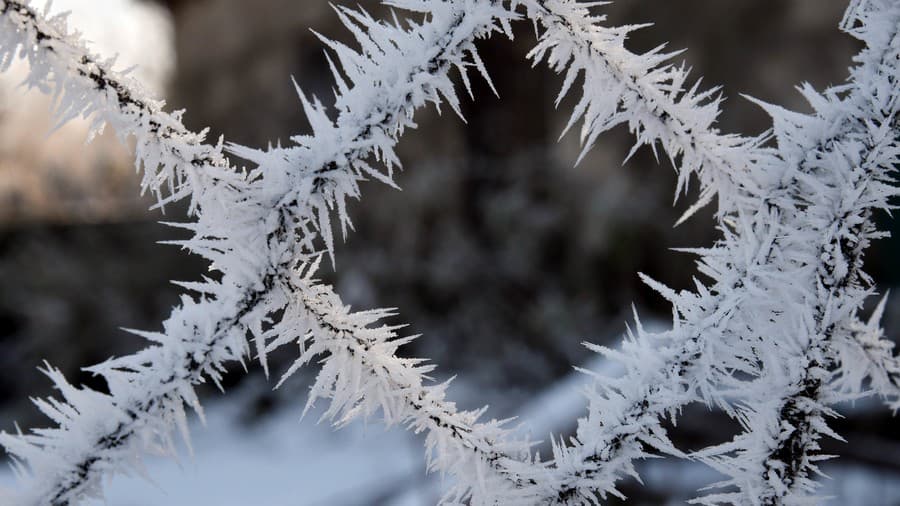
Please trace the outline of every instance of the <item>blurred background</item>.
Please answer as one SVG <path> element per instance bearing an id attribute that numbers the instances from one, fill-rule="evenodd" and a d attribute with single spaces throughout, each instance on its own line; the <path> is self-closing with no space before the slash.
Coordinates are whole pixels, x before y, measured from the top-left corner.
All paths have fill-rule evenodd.
<path id="1" fill-rule="evenodd" d="M 649 324 L 666 325 L 669 305 L 638 281 L 637 271 L 680 289 L 692 286 L 693 259 L 668 248 L 706 246 L 716 238 L 709 209 L 675 229 L 672 225 L 693 198 L 684 196 L 673 206 L 674 170 L 645 149 L 623 166 L 632 138 L 623 128 L 604 136 L 583 162 L 574 167 L 579 147 L 576 134 L 557 140 L 574 102 L 552 106 L 562 80 L 542 66 L 533 69 L 524 57 L 535 41 L 530 23 L 519 23 L 514 42 L 497 36 L 479 46 L 501 98 L 477 82 L 474 101 L 463 104 L 467 125 L 449 113 L 423 110 L 399 146 L 405 169 L 397 178 L 401 192 L 376 183 L 363 184 L 363 200 L 350 208 L 356 230 L 337 250 L 337 273 L 326 267 L 322 274 L 355 308 L 398 307 L 411 332 L 424 334 L 407 352 L 439 363 L 439 380 L 459 373 L 452 395 L 467 409 L 490 403 L 489 417 L 517 416 L 538 437 L 570 433 L 585 404 L 578 389 L 588 381 L 571 366 L 604 367 L 581 343 L 615 344 L 634 305 Z M 157 221 L 184 219 L 184 209 L 148 212 L 151 201 L 138 195 L 132 155 L 109 131 L 85 147 L 85 125 L 74 122 L 53 133 L 49 99 L 17 87 L 28 70 L 21 64 L 0 78 L 0 417 L 0 430 L 46 424 L 27 398 L 52 394 L 48 380 L 35 369 L 47 360 L 78 383 L 104 388 L 78 368 L 137 350 L 146 344 L 119 328 L 157 329 L 179 296 L 169 279 L 194 280 L 206 270 L 203 261 L 156 242 L 181 236 Z M 346 42 L 349 38 L 326 0 L 55 0 L 54 11 L 71 10 L 71 21 L 103 55 L 119 54 L 118 66 L 140 65 L 137 76 L 173 109 L 185 108 L 187 127 L 257 147 L 309 130 L 289 78 L 327 103 L 334 98 L 323 47 L 309 29 Z M 206 390 L 210 427 L 195 429 L 195 457 L 179 464 L 166 460 L 148 462 L 158 488 L 137 479 L 115 479 L 111 485 L 108 504 L 433 504 L 440 496 L 440 478 L 426 477 L 420 441 L 401 431 L 359 426 L 336 432 L 310 418 L 298 423 L 306 385 L 301 377 L 274 393 L 255 364 L 246 375 L 238 365 L 228 379 L 228 396 Z M 794 87 L 805 80 L 819 88 L 843 82 L 857 43 L 836 29 L 846 2 L 834 0 L 623 0 L 607 8 L 612 24 L 655 22 L 631 37 L 631 48 L 641 52 L 668 40 L 672 49 L 689 48 L 684 58 L 707 85 L 720 84 L 727 97 L 720 123 L 723 131 L 756 134 L 767 128 L 767 116 L 739 94 L 808 111 Z M 843 457 L 825 466 L 833 504 L 900 505 L 900 435 L 895 418 L 877 402 L 858 402 L 833 424 L 848 443 L 826 442 L 826 451 Z M 642 465 L 645 487 L 630 481 L 622 486 L 631 504 L 680 504 L 718 476 L 701 466 L 663 460 Z M 725 416 L 696 406 L 687 410 L 674 433 L 681 449 L 695 449 L 729 439 L 735 427 Z M 883 292 L 900 283 L 900 241 L 884 239 L 869 251 L 867 265 Z M 891 298 L 884 324 L 894 337 L 900 322 L 900 298 Z M 375 0 L 360 3 L 376 15 L 386 12 Z M 287 353 L 274 357 L 283 369 L 292 357 Z M 882 227 L 897 230 L 897 223 L 882 215 Z"/>

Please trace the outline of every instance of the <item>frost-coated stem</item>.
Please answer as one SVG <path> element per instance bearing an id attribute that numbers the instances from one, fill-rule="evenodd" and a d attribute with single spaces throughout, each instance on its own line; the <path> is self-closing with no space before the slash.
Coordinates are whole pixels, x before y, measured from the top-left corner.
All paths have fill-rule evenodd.
<path id="1" fill-rule="evenodd" d="M 350 313 L 340 308 L 340 301 L 330 288 L 319 285 L 302 286 L 304 280 L 300 279 L 302 298 L 309 312 L 308 328 L 299 340 L 301 357 L 282 378 L 281 383 L 300 367 L 323 355 L 328 357 L 311 390 L 307 410 L 319 398 L 330 398 L 329 407 L 322 417 L 334 420 L 341 426 L 360 416 L 367 417 L 380 410 L 387 425 L 405 425 L 416 433 L 425 432 L 429 469 L 453 475 L 456 483 L 445 495 L 446 501 L 479 505 L 500 504 L 534 504 L 528 494 L 506 475 L 509 464 L 529 463 L 530 442 L 515 439 L 502 421 L 478 422 L 484 410 L 458 411 L 453 403 L 444 399 L 447 383 L 424 385 L 423 380 L 434 367 L 419 359 L 404 359 L 396 356 L 397 348 L 413 338 L 396 338 L 397 327 L 372 327 L 372 323 L 389 313 L 383 311 Z"/>
<path id="2" fill-rule="evenodd" d="M 671 301 L 676 312 L 674 331 L 653 336 L 640 331 L 620 351 L 598 350 L 624 362 L 627 372 L 621 379 L 601 381 L 590 400 L 589 417 L 580 421 L 578 433 L 570 447 L 560 444 L 555 449 L 553 488 L 544 489 L 546 500 L 567 504 L 592 503 L 596 494 L 616 493 L 615 480 L 634 471 L 632 460 L 645 456 L 645 447 L 678 455 L 660 426 L 660 419 L 675 416 L 682 405 L 698 400 L 719 405 L 736 415 L 727 396 L 740 392 L 741 384 L 734 380 L 733 373 L 762 374 L 752 366 L 759 358 L 755 341 L 780 335 L 761 315 L 768 314 L 781 325 L 794 282 L 787 273 L 803 274 L 806 265 L 818 265 L 832 284 L 845 254 L 858 261 L 869 240 L 876 237 L 870 222 L 871 210 L 888 207 L 887 199 L 896 192 L 884 184 L 890 179 L 882 172 L 893 167 L 891 151 L 880 160 L 881 173 L 865 182 L 868 194 L 855 196 L 862 208 L 856 222 L 846 214 L 847 209 L 833 209 L 835 203 L 850 204 L 850 199 L 832 195 L 817 199 L 834 218 L 820 222 L 816 205 L 810 205 L 809 178 L 821 178 L 812 163 L 822 150 L 841 143 L 861 122 L 852 116 L 880 105 L 864 100 L 856 111 L 836 106 L 826 128 L 813 124 L 804 124 L 812 139 L 793 151 L 767 152 L 748 142 L 744 147 L 755 151 L 738 172 L 723 166 L 728 178 L 717 181 L 701 177 L 702 193 L 718 196 L 725 238 L 713 248 L 695 251 L 701 255 L 701 271 L 717 281 L 709 289 L 698 283 L 697 293 L 677 293 L 648 279 L 649 283 Z M 591 41 L 578 52 L 577 40 L 616 40 L 595 26 L 587 11 L 571 2 L 550 1 L 539 3 L 564 21 L 555 29 L 563 35 L 543 35 L 541 42 L 559 52 L 548 59 L 567 71 L 567 87 L 574 69 L 585 69 L 585 98 L 594 89 L 592 71 L 614 83 L 613 90 L 627 90 L 639 98 L 618 98 L 620 103 L 654 102 L 666 94 L 636 85 L 646 72 L 625 49 L 600 49 L 593 56 Z M 896 399 L 896 357 L 891 357 L 889 346 L 871 344 L 865 347 L 865 360 L 854 363 L 850 371 L 864 370 L 885 397 Z M 597 127 L 616 124 L 616 114 L 629 115 L 628 107 L 611 105 L 585 120 L 588 140 Z M 859 373 L 849 372 L 844 386 L 861 393 L 863 380 Z M 743 496 L 716 496 L 725 501 L 753 497 L 760 489 L 742 485 Z M 849 271 L 841 271 L 844 281 L 866 279 L 857 264 Z M 777 123 L 792 123 L 798 116 L 770 108 Z M 897 30 L 889 17 L 871 31 L 882 35 Z M 813 262 L 800 263 L 794 256 L 811 247 Z M 872 51 L 893 62 L 890 48 L 877 45 Z M 646 113 L 629 124 L 651 124 L 655 115 Z M 617 68 L 636 69 L 637 81 L 622 76 Z M 863 290 L 848 302 L 854 311 L 868 291 Z M 844 314 L 844 326 L 856 325 L 855 311 Z M 565 38 L 571 26 L 581 26 L 581 35 Z M 617 67 L 609 54 L 621 55 L 629 60 Z M 895 131 L 894 126 L 881 121 L 874 130 Z M 839 190 L 852 182 L 845 179 L 832 183 Z M 821 104 L 810 90 L 805 91 L 815 107 Z M 838 239 L 828 232 L 847 226 Z M 763 396 L 779 389 L 771 386 L 759 390 Z M 835 294 L 819 293 L 818 300 L 827 301 Z M 814 375 L 818 369 L 812 364 L 803 370 Z M 869 333 L 848 335 L 851 345 L 858 335 L 873 336 Z M 783 135 L 784 125 L 777 125 L 776 132 Z M 681 111 L 689 119 L 694 111 Z M 715 153 L 717 142 L 708 144 Z"/>
<path id="3" fill-rule="evenodd" d="M 470 64 L 482 69 L 471 42 L 496 30 L 496 22 L 506 23 L 511 15 L 490 1 L 449 3 L 423 23 L 408 23 L 409 29 L 380 24 L 360 13 L 340 10 L 341 17 L 359 38 L 365 51 L 358 54 L 340 45 L 333 45 L 355 87 L 339 82 L 342 114 L 335 126 L 319 107 L 303 99 L 316 133 L 313 137 L 294 138 L 301 147 L 260 152 L 234 146 L 233 151 L 258 163 L 258 168 L 248 172 L 229 171 L 234 175 L 229 185 L 191 185 L 197 222 L 184 226 L 194 231 L 195 236 L 182 245 L 210 260 L 223 275 L 219 282 L 185 283 L 199 298 L 184 297 L 159 333 L 140 333 L 158 344 L 143 351 L 91 368 L 107 380 L 111 395 L 70 386 L 55 370 L 50 373 L 66 400 L 38 403 L 59 426 L 22 436 L 2 435 L 3 442 L 17 459 L 25 486 L 15 503 L 66 505 L 99 493 L 102 475 L 139 462 L 139 451 L 146 447 L 171 448 L 171 427 L 184 424 L 184 402 L 199 410 L 192 386 L 208 377 L 217 382 L 223 362 L 242 358 L 246 354 L 248 332 L 255 337 L 260 356 L 264 361 L 267 340 L 295 335 L 309 312 L 289 278 L 316 252 L 311 241 L 320 232 L 331 250 L 330 209 L 338 207 L 341 225 L 349 224 L 343 205 L 347 196 L 358 196 L 357 182 L 363 173 L 389 181 L 394 145 L 405 127 L 413 127 L 412 112 L 427 102 L 456 101 L 447 72 L 453 67 L 464 71 Z M 493 445 L 487 458 L 476 453 L 476 464 L 499 456 L 500 440 L 493 436 L 490 445 L 478 442 L 491 425 L 475 425 L 473 414 L 454 414 L 451 404 L 437 405 L 432 398 L 426 403 L 407 402 L 410 408 L 430 411 L 432 416 L 410 421 L 418 429 L 429 428 L 436 455 L 443 456 L 454 443 L 476 450 Z M 32 27 L 53 23 L 59 33 L 66 33 L 64 19 L 45 20 L 25 6 L 8 4 L 2 20 L 13 23 L 2 46 L 10 56 L 19 44 L 31 49 L 32 60 L 41 63 L 59 51 L 51 42 L 44 42 Z M 63 99 L 76 104 L 62 110 L 92 111 L 114 118 L 148 102 L 131 89 L 132 102 L 123 103 L 112 90 L 126 89 L 113 73 L 105 73 L 106 102 L 90 95 L 92 88 L 69 88 Z M 52 78 L 69 86 L 67 60 L 62 57 L 52 72 L 37 73 L 36 82 Z M 154 147 L 164 164 L 179 175 L 185 160 L 171 160 L 164 148 Z M 387 176 L 368 167 L 364 159 L 373 153 L 388 166 Z M 121 136 L 136 129 L 134 123 L 117 122 Z M 269 317 L 282 310 L 297 317 L 271 322 Z M 174 178 L 173 188 L 179 193 L 185 178 Z M 325 364 L 333 370 L 341 361 L 332 357 Z M 261 330 L 267 321 L 278 333 Z M 461 480 L 460 495 L 471 480 Z M 387 396 L 403 400 L 403 391 Z M 365 397 L 374 406 L 381 399 Z M 370 362 L 391 357 L 367 357 Z M 436 468 L 453 468 L 442 462 Z"/>
<path id="4" fill-rule="evenodd" d="M 821 436 L 840 437 L 828 428 L 825 417 L 834 416 L 830 406 L 866 392 L 856 371 L 872 374 L 873 390 L 890 400 L 897 393 L 896 377 L 890 378 L 892 363 L 897 363 L 887 347 L 865 346 L 865 339 L 871 341 L 872 333 L 858 333 L 857 313 L 871 290 L 871 281 L 863 271 L 863 252 L 871 240 L 884 235 L 874 230 L 872 211 L 890 208 L 889 200 L 899 194 L 893 185 L 895 168 L 900 159 L 900 129 L 896 120 L 900 109 L 900 36 L 900 5 L 892 1 L 870 1 L 853 5 L 845 18 L 844 28 L 867 44 L 851 73 L 851 84 L 820 97 L 805 89 L 817 113 L 809 117 L 774 111 L 774 117 L 783 121 L 778 133 L 780 155 L 786 162 L 801 149 L 807 149 L 799 169 L 792 174 L 789 197 L 777 203 L 785 215 L 785 250 L 791 251 L 799 273 L 781 292 L 784 312 L 792 320 L 783 322 L 776 347 L 760 353 L 761 373 L 751 386 L 740 417 L 746 431 L 729 443 L 700 452 L 714 466 L 732 478 L 721 485 L 739 487 L 739 492 L 710 495 L 700 501 L 709 504 L 806 504 L 815 499 L 817 462 L 827 457 L 817 454 Z M 844 350 L 854 340 L 868 352 L 855 359 Z M 881 317 L 883 302 L 873 318 Z M 838 135 L 826 135 L 837 128 Z"/>
<path id="5" fill-rule="evenodd" d="M 150 98 L 142 86 L 129 75 L 113 70 L 114 60 L 104 61 L 89 51 L 77 35 L 69 32 L 64 14 L 48 18 L 25 2 L 16 0 L 0 0 L 0 71 L 5 71 L 18 56 L 30 64 L 30 72 L 24 84 L 55 96 L 58 125 L 80 116 L 92 117 L 94 133 L 109 124 L 123 139 L 132 134 L 136 141 L 136 166 L 144 169 L 141 185 L 142 192 L 150 191 L 161 204 L 192 195 L 198 186 L 209 185 L 211 175 L 226 176 L 230 167 L 222 152 L 222 145 L 211 146 L 204 143 L 205 132 L 193 133 L 182 125 L 180 112 L 172 114 L 163 111 L 164 103 Z"/>
<path id="6" fill-rule="evenodd" d="M 689 69 L 670 62 L 679 52 L 664 52 L 662 46 L 643 54 L 636 54 L 624 47 L 628 34 L 647 25 L 615 27 L 602 26 L 606 15 L 595 15 L 590 10 L 604 3 L 570 0 L 517 0 L 525 9 L 529 18 L 544 28 L 537 45 L 528 55 L 536 64 L 545 60 L 550 67 L 566 77 L 557 101 L 558 105 L 581 74 L 584 80 L 582 94 L 569 120 L 566 131 L 581 119 L 582 158 L 599 135 L 621 124 L 626 124 L 636 137 L 632 153 L 643 145 L 656 151 L 660 145 L 678 171 L 676 194 L 687 191 L 691 176 L 697 176 L 701 189 L 699 199 L 683 216 L 682 221 L 718 196 L 719 213 L 731 211 L 736 203 L 730 200 L 737 178 L 745 177 L 758 156 L 762 155 L 759 146 L 767 137 L 751 138 L 722 134 L 714 127 L 723 100 L 718 89 L 701 90 L 699 80 L 689 85 Z"/>
<path id="7" fill-rule="evenodd" d="M 337 7 L 338 16 L 359 42 L 359 51 L 323 38 L 333 54 L 337 116 L 333 120 L 317 100 L 298 93 L 314 133 L 291 138 L 293 145 L 260 150 L 231 145 L 226 149 L 254 165 L 249 171 L 233 168 L 221 152 L 181 126 L 179 114 L 167 114 L 132 81 L 88 53 L 59 17 L 47 20 L 24 3 L 0 0 L 0 61 L 5 67 L 16 55 L 28 58 L 33 70 L 27 82 L 58 97 L 61 119 L 93 113 L 95 129 L 107 122 L 123 137 L 136 136 L 144 186 L 163 204 L 189 195 L 196 222 L 181 225 L 195 234 L 181 245 L 211 261 L 221 280 L 182 284 L 190 291 L 157 333 L 136 332 L 156 343 L 141 352 L 89 368 L 106 380 L 111 394 L 73 387 L 52 367 L 47 370 L 64 398 L 36 401 L 58 426 L 0 439 L 15 458 L 25 486 L 15 504 L 66 505 L 100 493 L 101 478 L 109 472 L 139 468 L 141 450 L 172 451 L 172 428 L 186 429 L 184 404 L 201 411 L 193 387 L 208 379 L 218 383 L 224 362 L 244 359 L 251 340 L 267 373 L 266 353 L 291 342 L 299 346 L 300 356 L 281 381 L 318 356 L 323 364 L 311 390 L 308 406 L 320 398 L 331 400 L 324 416 L 338 424 L 381 413 L 386 422 L 426 432 L 429 469 L 451 474 L 456 482 L 444 500 L 474 504 L 595 504 L 607 494 L 619 495 L 616 481 L 635 472 L 634 461 L 656 451 L 684 457 L 669 441 L 662 423 L 690 402 L 714 404 L 740 420 L 747 431 L 729 443 L 694 454 L 731 477 L 721 485 L 738 489 L 699 498 L 700 503 L 789 504 L 809 499 L 819 434 L 830 434 L 824 420 L 832 403 L 874 391 L 898 407 L 900 367 L 878 324 L 884 301 L 868 323 L 859 322 L 857 312 L 872 289 L 862 267 L 862 250 L 877 236 L 870 216 L 897 194 L 890 172 L 898 162 L 897 26 L 900 21 L 897 0 L 854 0 L 843 27 L 867 43 L 848 84 L 819 94 L 803 88 L 816 113 L 804 116 L 769 106 L 778 147 L 768 147 L 769 132 L 754 139 L 722 134 L 713 126 L 721 105 L 717 90 L 703 91 L 659 49 L 637 55 L 624 48 L 625 39 L 636 27 L 606 28 L 590 10 L 597 5 L 569 0 L 390 0 L 389 5 L 419 14 L 422 21 L 380 22 L 363 12 Z M 529 455 L 529 441 L 519 441 L 498 421 L 478 422 L 483 411 L 461 412 L 444 398 L 446 384 L 426 385 L 431 366 L 395 355 L 406 339 L 378 322 L 392 311 L 351 312 L 329 288 L 312 281 L 322 255 L 315 243 L 320 235 L 333 262 L 333 211 L 344 234 L 351 225 L 345 199 L 359 196 L 358 181 L 370 177 L 392 185 L 396 143 L 421 105 L 447 103 L 458 115 L 460 103 L 448 74 L 456 68 L 470 94 L 468 68 L 488 77 L 473 42 L 498 30 L 511 35 L 508 24 L 521 9 L 544 30 L 530 56 L 565 74 L 561 98 L 581 75 L 585 86 L 568 125 L 581 121 L 585 153 L 600 133 L 626 123 L 636 136 L 635 146 L 662 147 L 678 170 L 680 193 L 694 174 L 701 184 L 700 199 L 686 215 L 717 198 L 720 241 L 699 251 L 699 270 L 713 281 L 678 293 L 646 277 L 645 281 L 673 304 L 673 329 L 648 334 L 639 323 L 620 349 L 589 347 L 625 364 L 623 377 L 598 379 L 588 394 L 588 411 L 572 441 L 554 441 L 554 460 L 538 463 Z"/>

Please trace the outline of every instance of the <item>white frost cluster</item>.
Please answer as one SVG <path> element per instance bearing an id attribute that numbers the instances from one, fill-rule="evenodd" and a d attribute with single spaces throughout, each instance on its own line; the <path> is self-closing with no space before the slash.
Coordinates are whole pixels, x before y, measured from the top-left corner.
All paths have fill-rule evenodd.
<path id="1" fill-rule="evenodd" d="M 874 287 L 862 269 L 863 249 L 878 236 L 870 217 L 897 195 L 892 172 L 898 161 L 900 0 L 855 0 L 841 26 L 865 44 L 846 84 L 820 92 L 802 88 L 815 113 L 805 115 L 761 103 L 773 118 L 773 130 L 755 139 L 723 134 L 714 128 L 720 102 L 717 90 L 702 90 L 661 50 L 636 55 L 624 47 L 626 35 L 639 27 L 608 27 L 596 10 L 601 4 L 563 0 L 389 0 L 399 13 L 388 23 L 357 10 L 336 7 L 337 15 L 356 38 L 358 50 L 323 38 L 334 59 L 336 115 L 297 89 L 314 133 L 291 138 L 291 145 L 254 149 L 221 142 L 212 147 L 146 95 L 135 81 L 89 53 L 60 17 L 47 17 L 23 1 L 0 0 L 0 64 L 22 56 L 32 64 L 28 83 L 58 97 L 60 121 L 82 114 L 136 139 L 144 187 L 164 203 L 189 197 L 194 222 L 179 225 L 194 233 L 182 246 L 210 261 L 220 279 L 181 284 L 188 291 L 158 332 L 134 331 L 153 343 L 143 351 L 89 368 L 109 384 L 110 394 L 72 386 L 50 365 L 46 370 L 63 398 L 36 401 L 56 426 L 0 438 L 18 468 L 22 486 L 8 497 L 13 505 L 67 505 L 101 493 L 104 474 L 140 471 L 143 451 L 172 452 L 174 432 L 186 432 L 186 405 L 203 415 L 193 385 L 219 380 L 224 362 L 247 358 L 252 346 L 265 369 L 267 353 L 286 344 L 298 345 L 299 357 L 281 381 L 311 362 L 322 363 L 307 404 L 327 399 L 326 417 L 338 426 L 372 416 L 425 433 L 429 468 L 455 478 L 443 501 L 449 504 L 595 504 L 617 491 L 617 480 L 636 473 L 634 462 L 655 452 L 701 460 L 729 477 L 696 500 L 705 504 L 805 504 L 814 500 L 819 438 L 833 435 L 826 423 L 836 402 L 875 393 L 900 408 L 900 365 L 878 323 L 883 304 L 868 323 L 857 316 Z M 701 199 L 688 213 L 716 199 L 721 240 L 697 253 L 700 272 L 711 280 L 679 293 L 645 277 L 645 281 L 673 304 L 673 328 L 663 333 L 647 333 L 639 323 L 619 349 L 588 347 L 624 364 L 626 374 L 618 378 L 596 377 L 589 391 L 588 412 L 571 441 L 555 441 L 552 459 L 542 460 L 500 420 L 482 421 L 483 411 L 461 412 L 445 396 L 446 384 L 431 384 L 427 362 L 397 356 L 398 347 L 413 339 L 380 322 L 391 310 L 351 311 L 331 289 L 313 278 L 325 254 L 333 261 L 334 228 L 345 234 L 353 225 L 345 209 L 346 198 L 359 198 L 358 181 L 368 177 L 393 185 L 397 141 L 423 104 L 446 105 L 459 115 L 459 99 L 450 76 L 458 73 L 468 92 L 470 69 L 491 82 L 474 43 L 497 32 L 511 36 L 510 22 L 530 18 L 540 33 L 531 58 L 565 74 L 563 96 L 581 79 L 582 93 L 568 126 L 581 122 L 585 150 L 607 129 L 627 123 L 639 146 L 665 151 L 679 172 L 679 193 L 694 176 L 701 186 Z M 739 421 L 744 431 L 728 443 L 686 455 L 668 440 L 664 422 L 695 401 L 717 406 Z M 225 158 L 223 150 L 252 164 L 239 170 Z"/>

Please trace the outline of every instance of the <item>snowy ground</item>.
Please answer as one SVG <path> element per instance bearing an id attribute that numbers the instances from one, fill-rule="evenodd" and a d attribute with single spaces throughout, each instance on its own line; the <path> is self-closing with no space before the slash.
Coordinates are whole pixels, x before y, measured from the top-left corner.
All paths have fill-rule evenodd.
<path id="1" fill-rule="evenodd" d="M 300 422 L 300 408 L 283 410 L 248 428 L 241 424 L 242 394 L 233 391 L 219 402 L 208 402 L 206 428 L 195 421 L 192 428 L 193 459 L 184 452 L 180 463 L 169 459 L 147 458 L 147 469 L 155 484 L 140 477 L 117 476 L 108 484 L 106 504 L 117 506 L 193 506 L 204 504 L 223 506 L 304 506 L 323 505 L 346 506 L 375 504 L 398 506 L 436 504 L 440 493 L 440 478 L 426 479 L 421 440 L 399 429 L 386 430 L 376 421 L 367 426 L 358 423 L 337 431 L 326 424 L 317 424 L 315 412 Z M 900 506 L 900 482 L 895 475 L 877 473 L 859 466 L 833 465 L 825 469 L 834 479 L 826 482 L 823 494 L 835 497 L 829 504 L 855 506 Z M 584 411 L 584 400 L 579 392 L 586 380 L 583 374 L 572 374 L 521 409 L 525 429 L 536 435 L 565 430 Z M 679 461 L 662 460 L 645 463 L 641 470 L 646 486 L 663 494 L 690 498 L 697 489 L 716 481 L 718 477 L 706 467 Z M 12 473 L 0 471 L 0 487 L 14 485 Z M 597 361 L 592 367 L 613 375 L 616 370 Z M 90 501 L 91 506 L 103 505 L 104 501 Z M 457 388 L 456 394 L 467 392 L 465 388 Z"/>

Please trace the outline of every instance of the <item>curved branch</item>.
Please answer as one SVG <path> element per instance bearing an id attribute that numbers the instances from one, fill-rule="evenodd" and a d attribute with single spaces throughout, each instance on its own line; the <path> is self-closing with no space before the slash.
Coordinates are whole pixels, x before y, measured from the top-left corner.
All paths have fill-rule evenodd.
<path id="1" fill-rule="evenodd" d="M 700 153 L 690 159 L 705 161 L 723 176 L 717 180 L 701 177 L 702 194 L 718 195 L 724 238 L 713 248 L 693 251 L 701 255 L 700 271 L 714 279 L 713 286 L 698 285 L 697 293 L 677 293 L 653 281 L 649 283 L 673 304 L 675 330 L 654 336 L 640 331 L 620 351 L 598 350 L 624 362 L 627 372 L 621 379 L 601 379 L 591 401 L 588 418 L 580 420 L 578 436 L 570 446 L 556 446 L 552 486 L 541 488 L 546 501 L 563 504 L 590 504 L 596 495 L 616 494 L 615 481 L 635 472 L 632 462 L 647 455 L 646 447 L 680 456 L 665 436 L 660 420 L 674 416 L 683 405 L 696 401 L 717 404 L 736 416 L 733 401 L 749 398 L 758 407 L 764 402 L 751 396 L 736 395 L 747 385 L 735 379 L 736 372 L 758 378 L 771 372 L 759 369 L 760 347 L 774 336 L 781 336 L 797 293 L 791 282 L 792 276 L 808 277 L 809 265 L 823 269 L 821 282 L 834 285 L 863 278 L 861 270 L 842 272 L 842 282 L 834 276 L 842 254 L 858 259 L 870 239 L 878 236 L 870 229 L 868 210 L 887 207 L 887 199 L 895 193 L 882 173 L 866 181 L 871 192 L 859 198 L 864 211 L 859 221 L 847 221 L 846 209 L 831 209 L 839 197 L 818 198 L 834 219 L 820 219 L 808 193 L 809 179 L 821 178 L 815 157 L 857 132 L 851 111 L 837 105 L 832 112 L 840 117 L 821 122 L 771 108 L 779 137 L 789 129 L 827 134 L 788 151 L 770 152 L 746 140 L 744 162 L 732 168 L 716 162 L 717 143 L 684 142 L 685 124 L 694 119 L 687 110 L 668 132 L 661 128 L 649 139 L 668 139 L 662 146 L 673 147 L 676 155 L 685 144 Z M 650 67 L 620 46 L 628 29 L 602 29 L 596 26 L 599 19 L 573 2 L 549 0 L 528 5 L 557 24 L 543 35 L 541 51 L 550 51 L 549 62 L 567 70 L 567 88 L 580 68 L 585 73 L 585 93 L 573 119 L 586 110 L 585 129 L 588 141 L 601 130 L 628 120 L 629 125 L 666 124 L 679 115 L 667 113 L 678 104 L 653 87 L 655 77 L 640 80 Z M 613 98 L 608 106 L 591 104 L 594 89 L 611 89 Z M 828 233 L 838 224 L 859 223 L 859 231 L 845 230 L 839 238 Z M 715 496 L 710 499 L 740 502 L 741 496 Z M 742 485 L 743 493 L 750 497 L 760 489 Z M 778 390 L 771 385 L 758 391 L 764 397 Z M 819 293 L 810 300 L 826 300 L 832 295 Z M 809 249 L 811 262 L 796 258 Z M 628 104 L 650 104 L 631 112 Z M 861 292 L 847 298 L 855 307 Z M 881 161 L 880 168 L 890 170 L 893 162 Z M 817 98 L 807 89 L 807 94 L 815 106 Z M 633 78 L 620 69 L 635 69 Z M 831 189 L 839 189 L 848 183 L 845 179 Z M 718 451 L 732 451 L 734 447 L 720 447 Z M 867 101 L 859 110 L 874 106 Z"/>
<path id="2" fill-rule="evenodd" d="M 260 167 L 249 172 L 227 171 L 229 185 L 210 184 L 198 178 L 189 189 L 195 201 L 196 223 L 184 225 L 195 233 L 183 246 L 211 261 L 224 274 L 219 282 L 192 283 L 185 286 L 200 293 L 199 299 L 184 298 L 182 306 L 175 309 L 160 333 L 140 333 L 159 345 L 91 369 L 106 378 L 111 395 L 73 387 L 55 372 L 51 373 L 65 400 L 38 402 L 58 427 L 20 436 L 2 435 L 2 443 L 17 457 L 26 487 L 18 497 L 19 504 L 70 504 L 99 491 L 101 477 L 129 463 L 140 448 L 148 444 L 169 447 L 171 428 L 184 418 L 183 403 L 199 409 L 192 386 L 209 378 L 217 382 L 224 362 L 239 359 L 246 353 L 248 332 L 255 338 L 260 356 L 264 361 L 266 346 L 262 324 L 280 311 L 298 305 L 296 288 L 288 282 L 293 269 L 307 262 L 316 251 L 312 240 L 321 232 L 331 250 L 330 211 L 337 206 L 342 224 L 349 223 L 342 204 L 348 196 L 358 196 L 357 183 L 362 174 L 380 176 L 364 162 L 371 153 L 387 163 L 389 176 L 395 142 L 405 127 L 413 127 L 412 112 L 426 102 L 455 101 L 447 72 L 454 67 L 465 70 L 467 54 L 481 68 L 471 41 L 495 31 L 497 22 L 505 23 L 512 15 L 493 1 L 446 3 L 443 12 L 431 13 L 430 20 L 405 30 L 375 22 L 362 14 L 341 11 L 342 18 L 362 39 L 365 55 L 338 48 L 341 61 L 378 67 L 380 72 L 360 76 L 359 86 L 346 90 L 337 103 L 346 105 L 336 124 L 330 124 L 320 106 L 302 100 L 318 133 L 312 138 L 294 138 L 300 146 L 283 153 L 276 150 L 264 152 L 233 146 L 231 151 L 256 161 Z M 138 98 L 133 88 L 112 84 L 106 87 L 105 101 L 74 88 L 66 96 L 77 112 L 100 111 L 106 117 L 130 116 L 132 109 L 151 102 Z M 60 41 L 37 39 L 47 32 L 31 28 L 52 23 L 65 35 L 64 20 L 45 21 L 26 6 L 7 2 L 2 19 L 33 39 L 23 44 L 32 50 L 33 62 L 57 53 Z M 446 403 L 435 415 L 445 429 L 463 425 L 471 415 L 455 415 Z M 440 442 L 459 440 L 474 444 L 465 430 L 434 430 L 447 435 Z M 176 174 L 189 174 L 190 162 L 168 160 Z M 298 322 L 281 320 L 275 325 L 286 337 Z M 12 54 L 21 37 L 4 39 L 5 54 Z M 129 89 L 134 103 L 121 103 L 115 90 Z M 40 74 L 41 66 L 35 66 L 36 80 L 66 78 Z M 473 435 L 484 431 L 479 424 L 468 428 Z M 103 77 L 113 83 L 119 76 L 107 72 Z M 128 133 L 135 125 L 119 122 Z M 385 72 L 392 73 L 396 80 L 382 79 Z M 360 22 L 368 29 L 368 37 L 359 30 Z M 370 87 L 379 93 L 366 94 Z"/>

